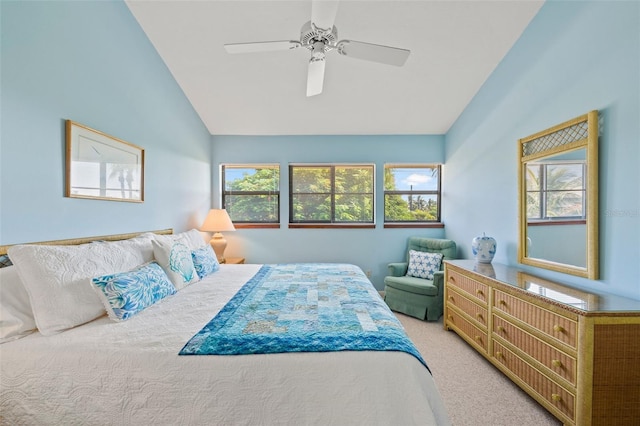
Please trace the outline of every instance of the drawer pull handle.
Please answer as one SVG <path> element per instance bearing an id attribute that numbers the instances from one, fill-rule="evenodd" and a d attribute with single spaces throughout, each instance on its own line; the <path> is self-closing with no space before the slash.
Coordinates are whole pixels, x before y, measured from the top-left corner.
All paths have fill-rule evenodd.
<path id="1" fill-rule="evenodd" d="M 554 359 L 553 359 L 551 363 L 552 363 L 552 366 L 557 367 L 562 367 L 562 362 L 560 360 Z"/>
<path id="2" fill-rule="evenodd" d="M 448 297 L 449 300 L 454 301 L 454 297 L 450 295 Z"/>
<path id="3" fill-rule="evenodd" d="M 475 336 L 475 338 L 478 342 L 482 342 L 482 337 L 480 336 Z"/>
<path id="4" fill-rule="evenodd" d="M 498 326 L 497 329 L 500 332 L 505 332 L 505 328 L 502 326 Z"/>
<path id="5" fill-rule="evenodd" d="M 554 331 L 557 332 L 564 332 L 565 330 L 562 326 L 558 325 L 554 325 L 553 328 Z"/>
<path id="6" fill-rule="evenodd" d="M 560 402 L 562 400 L 561 395 L 557 394 L 552 394 L 551 397 L 554 402 Z"/>
<path id="7" fill-rule="evenodd" d="M 497 351 L 495 354 L 496 358 L 502 358 L 503 356 L 503 355 L 501 351 Z"/>
<path id="8" fill-rule="evenodd" d="M 453 320 L 453 319 L 452 315 L 447 315 L 447 317 L 449 320 Z"/>
<path id="9" fill-rule="evenodd" d="M 476 294 L 479 296 L 484 296 L 484 294 L 482 290 L 478 289 L 477 291 L 476 289 Z"/>
<path id="10" fill-rule="evenodd" d="M 506 306 L 507 303 L 505 302 L 507 301 L 501 300 L 499 301 L 499 305 Z"/>
<path id="11" fill-rule="evenodd" d="M 480 321 L 481 319 L 482 321 L 483 317 L 481 313 L 477 313 L 476 316 Z"/>
<path id="12" fill-rule="evenodd" d="M 452 276 L 450 276 L 449 278 L 449 282 L 450 281 L 455 284 L 456 282 L 455 278 Z"/>

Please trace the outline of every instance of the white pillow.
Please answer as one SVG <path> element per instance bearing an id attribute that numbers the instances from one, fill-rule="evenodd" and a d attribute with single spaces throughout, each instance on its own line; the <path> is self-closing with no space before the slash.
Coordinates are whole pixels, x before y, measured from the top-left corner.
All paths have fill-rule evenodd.
<path id="1" fill-rule="evenodd" d="M 105 314 L 105 309 L 98 296 L 92 288 L 91 279 L 97 276 L 126 271 L 153 260 L 151 244 L 153 237 L 150 233 L 127 240 L 111 242 L 96 242 L 73 246 L 17 245 L 9 248 L 8 253 L 18 272 L 30 299 L 37 327 L 43 335 L 51 335 L 88 322 Z"/>
<path id="2" fill-rule="evenodd" d="M 201 248 L 207 244 L 204 239 L 202 235 L 196 228 L 181 233 L 166 235 L 155 235 L 156 239 L 179 241 L 186 245 L 191 251 Z"/>
<path id="3" fill-rule="evenodd" d="M 180 290 L 188 285 L 199 281 L 200 279 L 194 266 L 190 247 L 188 246 L 189 242 L 182 237 L 177 239 L 171 237 L 157 236 L 152 243 L 155 257 L 157 261 L 163 269 L 177 290 Z"/>
<path id="4" fill-rule="evenodd" d="M 434 279 L 434 273 L 440 270 L 441 262 L 443 258 L 443 253 L 433 253 L 410 250 L 409 253 L 409 264 L 407 272 L 407 275 L 410 276 L 432 280 Z"/>
<path id="5" fill-rule="evenodd" d="M 21 281 L 15 266 L 10 266 L 0 269 L 0 343 L 4 343 L 10 341 L 23 337 L 36 331 L 36 325 L 30 303 L 28 294 Z"/>

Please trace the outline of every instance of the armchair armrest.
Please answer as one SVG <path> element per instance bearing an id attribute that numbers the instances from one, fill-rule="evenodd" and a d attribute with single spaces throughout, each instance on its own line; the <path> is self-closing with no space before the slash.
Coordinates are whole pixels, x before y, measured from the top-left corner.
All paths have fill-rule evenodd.
<path id="1" fill-rule="evenodd" d="M 438 271 L 434 273 L 434 277 L 433 282 L 434 286 L 438 289 L 438 294 L 443 294 L 444 280 L 444 271 Z"/>
<path id="2" fill-rule="evenodd" d="M 389 275 L 393 276 L 398 277 L 406 275 L 408 264 L 407 262 L 396 262 L 394 263 L 389 263 L 388 266 Z"/>

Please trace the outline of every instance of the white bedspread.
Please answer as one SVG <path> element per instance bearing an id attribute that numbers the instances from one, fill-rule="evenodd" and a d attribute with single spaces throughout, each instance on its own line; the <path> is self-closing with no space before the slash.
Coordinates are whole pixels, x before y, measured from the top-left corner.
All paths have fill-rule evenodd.
<path id="1" fill-rule="evenodd" d="M 231 356 L 177 356 L 183 345 L 217 313 L 244 283 L 256 273 L 261 265 L 222 265 L 220 271 L 164 300 L 125 322 L 117 323 L 104 316 L 82 326 L 48 337 L 35 333 L 22 339 L 0 345 L 0 420 L 2 424 L 135 425 L 331 424 L 340 425 L 363 424 L 369 425 L 450 424 L 431 375 L 413 356 L 402 352 L 354 352 L 298 353 Z"/>

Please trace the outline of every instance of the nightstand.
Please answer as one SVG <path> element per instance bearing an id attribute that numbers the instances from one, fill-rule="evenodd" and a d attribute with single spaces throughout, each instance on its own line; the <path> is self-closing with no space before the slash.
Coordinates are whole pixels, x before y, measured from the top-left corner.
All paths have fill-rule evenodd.
<path id="1" fill-rule="evenodd" d="M 243 257 L 227 257 L 225 263 L 228 264 L 244 264 L 245 262 L 245 258 Z"/>

